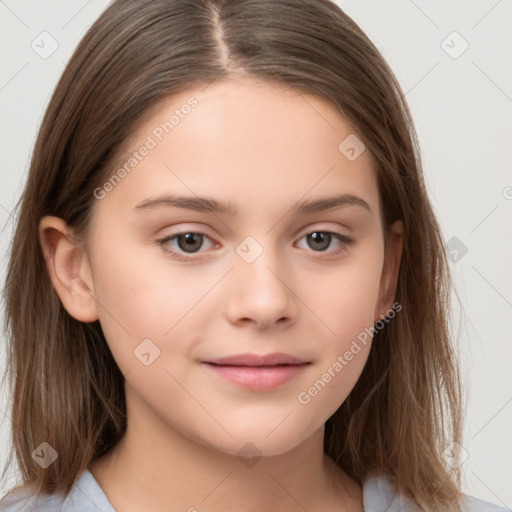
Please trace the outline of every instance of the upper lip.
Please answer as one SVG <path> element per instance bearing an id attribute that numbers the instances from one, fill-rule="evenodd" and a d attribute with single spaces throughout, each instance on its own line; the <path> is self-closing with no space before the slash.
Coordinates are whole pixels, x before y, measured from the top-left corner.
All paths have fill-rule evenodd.
<path id="1" fill-rule="evenodd" d="M 247 354 L 241 354 L 213 359 L 206 360 L 202 362 L 218 365 L 247 366 L 271 366 L 287 364 L 292 365 L 303 364 L 309 362 L 291 355 L 283 353 L 274 353 L 261 355 L 257 354 L 245 353 Z"/>

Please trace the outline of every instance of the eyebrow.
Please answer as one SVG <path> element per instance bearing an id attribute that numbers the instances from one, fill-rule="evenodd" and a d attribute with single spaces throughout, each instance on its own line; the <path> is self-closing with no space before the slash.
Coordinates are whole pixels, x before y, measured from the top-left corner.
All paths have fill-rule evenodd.
<path id="1" fill-rule="evenodd" d="M 174 207 L 192 210 L 200 212 L 207 212 L 221 214 L 235 217 L 238 213 L 237 207 L 231 202 L 225 202 L 210 197 L 166 195 L 146 199 L 133 208 L 140 211 L 165 207 Z M 350 206 L 356 206 L 361 207 L 371 213 L 370 205 L 362 198 L 353 194 L 346 193 L 312 200 L 300 201 L 295 204 L 291 209 L 292 214 L 304 215 L 335 208 L 340 208 Z"/>

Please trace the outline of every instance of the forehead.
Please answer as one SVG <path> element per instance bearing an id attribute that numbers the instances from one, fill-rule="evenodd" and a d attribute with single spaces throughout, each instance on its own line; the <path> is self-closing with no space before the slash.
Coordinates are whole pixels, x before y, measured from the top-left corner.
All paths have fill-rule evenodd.
<path id="1" fill-rule="evenodd" d="M 344 193 L 362 196 L 378 214 L 379 201 L 373 159 L 336 106 L 320 97 L 280 84 L 236 78 L 227 79 L 187 90 L 168 98 L 146 116 L 130 139 L 128 149 L 119 159 L 113 173 L 124 167 L 123 177 L 105 199 L 119 207 L 135 206 L 144 200 L 164 192 L 178 195 L 215 197 L 232 204 L 240 215 L 268 210 L 275 217 L 278 207 L 294 204 L 300 199 Z M 346 152 L 347 148 L 356 150 L 356 158 Z"/>

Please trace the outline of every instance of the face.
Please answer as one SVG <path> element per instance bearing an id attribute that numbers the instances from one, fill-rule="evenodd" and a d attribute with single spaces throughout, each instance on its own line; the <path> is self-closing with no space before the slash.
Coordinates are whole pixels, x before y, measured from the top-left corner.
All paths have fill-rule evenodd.
<path id="1" fill-rule="evenodd" d="M 91 291 L 80 300 L 62 291 L 60 296 L 71 315 L 83 321 L 99 320 L 109 346 L 126 380 L 129 419 L 151 415 L 163 428 L 224 452 L 236 454 L 249 441 L 264 455 L 285 453 L 318 431 L 347 397 L 361 373 L 371 347 L 370 329 L 392 305 L 397 267 L 387 263 L 400 258 L 400 237 L 392 240 L 385 252 L 377 180 L 371 156 L 360 144 L 338 110 L 320 98 L 275 85 L 232 78 L 174 96 L 139 128 L 131 140 L 132 161 L 127 155 L 114 170 L 112 178 L 97 190 L 91 229 L 80 268 L 80 282 Z M 316 203 L 337 197 L 335 203 Z"/>

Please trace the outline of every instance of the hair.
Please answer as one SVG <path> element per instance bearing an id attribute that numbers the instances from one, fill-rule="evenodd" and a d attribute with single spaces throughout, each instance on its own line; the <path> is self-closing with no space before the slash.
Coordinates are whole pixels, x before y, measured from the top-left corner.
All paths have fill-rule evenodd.
<path id="1" fill-rule="evenodd" d="M 376 334 L 363 372 L 349 396 L 325 424 L 324 451 L 360 484 L 371 474 L 385 472 L 395 480 L 397 491 L 411 498 L 423 511 L 455 509 L 462 495 L 460 469 L 447 466 L 441 452 L 451 442 L 462 443 L 461 380 L 453 347 L 450 343 L 449 314 L 451 279 L 439 226 L 426 192 L 416 131 L 403 92 L 383 57 L 357 24 L 331 0 L 117 0 L 110 4 L 81 40 L 54 90 L 36 139 L 24 192 L 16 205 L 17 216 L 4 289 L 6 338 L 13 443 L 7 464 L 11 464 L 14 452 L 24 482 L 13 489 L 33 488 L 42 493 L 68 493 L 78 475 L 93 461 L 111 450 L 122 437 L 127 423 L 123 376 L 110 351 L 98 320 L 87 324 L 73 319 L 64 308 L 49 277 L 38 235 L 39 220 L 47 214 L 63 218 L 80 241 L 86 237 L 95 200 L 94 192 L 112 173 L 131 136 L 142 121 L 175 94 L 234 75 L 288 87 L 328 100 L 359 134 L 375 162 L 385 232 L 398 218 L 404 222 L 404 244 L 395 298 L 403 309 Z M 44 441 L 57 451 L 59 457 L 46 469 L 35 463 L 30 453 Z"/>

